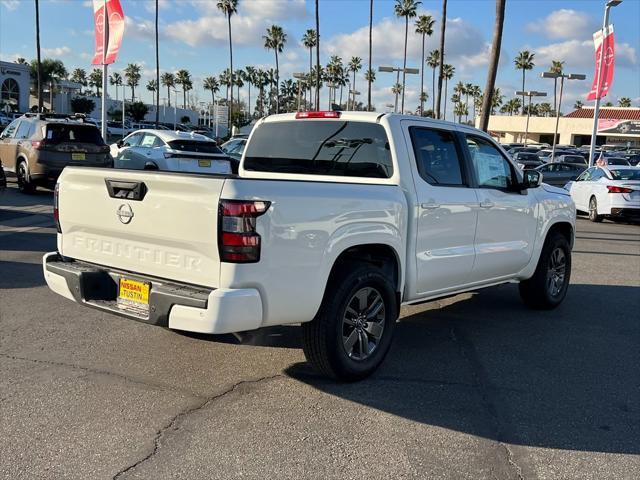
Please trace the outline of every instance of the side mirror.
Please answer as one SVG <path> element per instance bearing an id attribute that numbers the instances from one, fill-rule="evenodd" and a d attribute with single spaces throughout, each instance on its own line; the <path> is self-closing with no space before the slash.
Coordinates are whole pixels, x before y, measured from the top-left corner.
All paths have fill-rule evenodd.
<path id="1" fill-rule="evenodd" d="M 523 189 L 535 188 L 539 187 L 542 183 L 543 179 L 543 174 L 536 170 L 526 170 L 522 173 L 524 177 L 521 185 Z"/>
<path id="2" fill-rule="evenodd" d="M 124 146 L 124 142 L 121 138 L 120 140 L 118 140 L 116 144 L 118 148 L 122 148 L 123 144 Z"/>

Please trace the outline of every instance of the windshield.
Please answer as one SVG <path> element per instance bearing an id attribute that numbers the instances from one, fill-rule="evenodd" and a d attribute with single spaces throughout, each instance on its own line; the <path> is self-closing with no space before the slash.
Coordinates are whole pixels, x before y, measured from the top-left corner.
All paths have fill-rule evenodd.
<path id="1" fill-rule="evenodd" d="M 213 154 L 223 154 L 222 150 L 217 146 L 215 142 L 202 141 L 192 140 L 176 140 L 168 142 L 168 144 L 171 149 L 189 152 Z"/>
<path id="2" fill-rule="evenodd" d="M 245 154 L 244 168 L 251 171 L 274 172 L 319 175 L 384 178 L 392 177 L 393 169 L 391 155 L 385 129 L 379 124 L 348 121 L 337 121 L 295 120 L 293 121 L 266 123 L 257 128 L 248 144 Z"/>
<path id="3" fill-rule="evenodd" d="M 640 169 L 634 168 L 630 168 L 626 169 L 609 169 L 612 178 L 615 180 L 640 180 Z"/>
<path id="4" fill-rule="evenodd" d="M 94 125 L 56 124 L 50 124 L 46 126 L 46 133 L 45 138 L 47 142 L 51 144 L 68 143 L 88 143 L 96 145 L 105 145 L 99 130 Z"/>

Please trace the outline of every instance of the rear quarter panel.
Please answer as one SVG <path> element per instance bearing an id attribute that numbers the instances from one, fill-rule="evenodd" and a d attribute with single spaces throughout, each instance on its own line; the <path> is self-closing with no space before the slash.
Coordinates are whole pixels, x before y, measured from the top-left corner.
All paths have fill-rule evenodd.
<path id="1" fill-rule="evenodd" d="M 385 244 L 394 249 L 400 264 L 400 271 L 404 272 L 407 208 L 404 196 L 399 186 L 302 181 L 252 180 L 229 180 L 225 183 L 221 199 L 267 200 L 272 203 L 266 214 L 258 218 L 257 228 L 262 244 L 260 262 L 253 264 L 221 263 L 220 288 L 255 288 L 260 291 L 263 303 L 263 326 L 311 321 L 321 304 L 328 278 L 335 261 L 342 252 L 355 245 L 368 244 Z"/>

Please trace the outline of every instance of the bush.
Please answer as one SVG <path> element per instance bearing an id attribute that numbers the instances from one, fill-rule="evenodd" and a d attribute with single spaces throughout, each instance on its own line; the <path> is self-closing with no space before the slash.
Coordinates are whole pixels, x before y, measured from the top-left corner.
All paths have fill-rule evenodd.
<path id="1" fill-rule="evenodd" d="M 191 122 L 191 121 L 190 117 L 185 115 L 186 116 L 182 116 L 180 120 L 180 123 L 186 124 L 190 124 Z"/>
<path id="2" fill-rule="evenodd" d="M 131 117 L 134 121 L 139 122 L 143 120 L 148 112 L 149 108 L 142 102 L 135 102 L 126 105 L 125 111 L 127 116 Z"/>
<path id="3" fill-rule="evenodd" d="M 71 101 L 71 107 L 74 113 L 89 114 L 94 111 L 95 107 L 95 102 L 89 98 L 83 97 L 74 97 Z"/>

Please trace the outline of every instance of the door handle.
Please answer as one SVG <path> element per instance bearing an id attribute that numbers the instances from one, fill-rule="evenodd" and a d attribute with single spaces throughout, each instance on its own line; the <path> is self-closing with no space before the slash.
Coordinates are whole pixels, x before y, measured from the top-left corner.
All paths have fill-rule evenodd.
<path id="1" fill-rule="evenodd" d="M 430 210 L 439 208 L 440 206 L 440 205 L 434 202 L 430 202 L 426 203 L 421 203 L 421 208 L 426 209 L 430 209 Z"/>
<path id="2" fill-rule="evenodd" d="M 485 201 L 480 202 L 480 207 L 483 208 L 492 208 L 495 206 L 494 203 L 489 200 L 485 200 Z"/>

